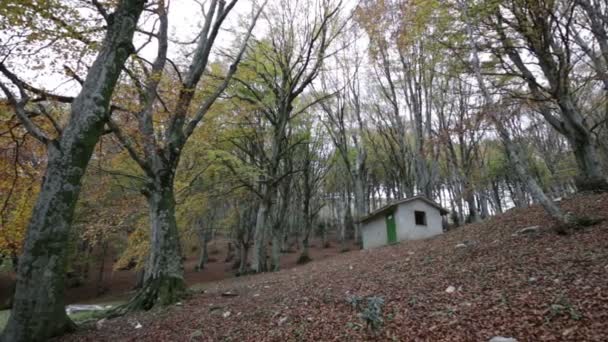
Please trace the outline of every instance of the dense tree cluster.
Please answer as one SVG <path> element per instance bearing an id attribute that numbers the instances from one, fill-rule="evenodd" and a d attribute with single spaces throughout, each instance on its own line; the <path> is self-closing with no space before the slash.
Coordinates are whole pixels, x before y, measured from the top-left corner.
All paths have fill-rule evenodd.
<path id="1" fill-rule="evenodd" d="M 101 251 L 103 261 L 109 244 L 121 253 L 115 268 L 137 268 L 141 274 L 138 294 L 113 314 L 175 303 L 185 294 L 183 255 L 195 248 L 201 253 L 196 268 L 204 273 L 209 241 L 219 234 L 231 240 L 237 274 L 279 270 L 282 253 L 298 248 L 301 262 L 310 260 L 309 247 L 315 235 L 325 244 L 331 239 L 361 241 L 361 218 L 393 200 L 421 194 L 450 209 L 450 227 L 481 220 L 510 208 L 540 203 L 555 220 L 561 233 L 579 221 L 561 209 L 554 199 L 580 191 L 608 191 L 605 173 L 608 161 L 608 5 L 602 0 L 363 0 L 356 4 L 337 0 L 266 0 L 245 5 L 237 0 L 210 0 L 200 5 L 202 15 L 195 32 L 172 32 L 177 2 L 133 0 L 106 1 L 46 0 L 18 0 L 0 3 L 0 260 L 17 274 L 11 317 L 2 337 L 7 341 L 39 341 L 75 328 L 63 309 L 67 276 L 90 277 L 93 255 Z"/>

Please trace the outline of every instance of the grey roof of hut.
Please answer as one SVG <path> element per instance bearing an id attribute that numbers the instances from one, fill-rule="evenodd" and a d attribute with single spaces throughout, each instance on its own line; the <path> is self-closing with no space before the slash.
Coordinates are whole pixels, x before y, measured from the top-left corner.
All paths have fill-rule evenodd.
<path id="1" fill-rule="evenodd" d="M 390 212 L 394 212 L 395 208 L 399 205 L 404 203 L 411 202 L 417 200 L 421 200 L 432 206 L 436 208 L 440 211 L 441 215 L 446 215 L 450 212 L 437 203 L 431 200 L 424 196 L 418 195 L 420 196 L 416 196 L 398 200 L 392 202 L 372 212 L 366 216 L 361 219 L 360 222 L 364 223 L 376 217 Z"/>

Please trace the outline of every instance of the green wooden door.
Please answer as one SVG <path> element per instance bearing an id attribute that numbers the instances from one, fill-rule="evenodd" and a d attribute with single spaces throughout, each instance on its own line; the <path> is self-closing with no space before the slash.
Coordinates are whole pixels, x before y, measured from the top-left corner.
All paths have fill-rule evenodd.
<path id="1" fill-rule="evenodd" d="M 394 215 L 393 213 L 386 215 L 387 238 L 387 243 L 391 244 L 392 243 L 396 243 L 397 241 L 396 227 Z"/>

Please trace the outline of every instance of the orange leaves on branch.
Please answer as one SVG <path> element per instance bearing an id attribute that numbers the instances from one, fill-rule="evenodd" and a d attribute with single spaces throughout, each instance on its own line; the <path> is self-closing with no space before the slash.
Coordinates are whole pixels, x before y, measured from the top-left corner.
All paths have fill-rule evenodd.
<path id="1" fill-rule="evenodd" d="M 9 115 L 0 108 L 0 254 L 4 256 L 16 256 L 20 253 L 27 226 L 36 200 L 44 168 L 45 158 L 45 152 L 42 146 L 35 141 L 16 125 Z M 9 119 L 4 121 L 5 117 Z"/>

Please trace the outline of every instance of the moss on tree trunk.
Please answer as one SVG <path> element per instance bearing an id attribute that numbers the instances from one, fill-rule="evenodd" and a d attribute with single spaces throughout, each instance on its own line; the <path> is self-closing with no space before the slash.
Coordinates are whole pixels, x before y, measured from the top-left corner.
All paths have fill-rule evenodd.
<path id="1" fill-rule="evenodd" d="M 151 232 L 151 239 L 150 252 L 145 269 L 143 285 L 134 297 L 125 305 L 116 309 L 110 316 L 118 316 L 130 311 L 141 310 L 148 310 L 158 305 L 163 306 L 172 304 L 180 300 L 186 292 L 186 288 L 183 276 L 183 269 L 180 240 L 175 217 L 175 202 L 172 181 L 169 175 L 158 179 L 150 188 L 147 197 L 150 214 Z"/>

